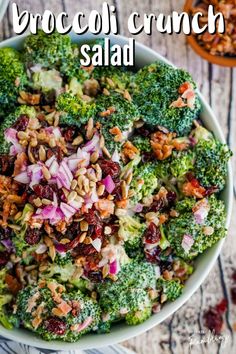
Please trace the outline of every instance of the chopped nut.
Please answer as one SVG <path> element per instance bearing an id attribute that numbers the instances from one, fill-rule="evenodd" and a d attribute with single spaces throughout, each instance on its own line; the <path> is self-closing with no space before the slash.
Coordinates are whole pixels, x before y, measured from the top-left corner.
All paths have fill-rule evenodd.
<path id="1" fill-rule="evenodd" d="M 102 148 L 102 150 L 104 154 L 105 155 L 109 158 L 111 158 L 111 156 L 109 152 L 105 146 Z"/>
<path id="2" fill-rule="evenodd" d="M 81 237 L 80 235 L 79 243 L 83 243 L 84 242 L 87 235 L 87 233 L 85 232 L 83 233 L 82 233 Z"/>
<path id="3" fill-rule="evenodd" d="M 72 144 L 73 146 L 77 146 L 83 143 L 83 137 L 81 136 L 79 136 L 73 140 Z"/>
<path id="4" fill-rule="evenodd" d="M 97 150 L 93 152 L 90 158 L 91 163 L 94 163 L 92 164 L 96 163 L 99 157 L 99 153 Z"/>
<path id="5" fill-rule="evenodd" d="M 74 190 L 77 186 L 77 180 L 72 180 L 71 185 L 71 189 Z"/>
<path id="6" fill-rule="evenodd" d="M 33 200 L 34 203 L 36 207 L 41 207 L 42 206 L 42 202 L 40 198 L 37 198 Z"/>
<path id="7" fill-rule="evenodd" d="M 93 118 L 90 118 L 88 122 L 87 127 L 86 136 L 88 140 L 91 140 L 93 136 L 94 123 Z"/>
<path id="8" fill-rule="evenodd" d="M 49 171 L 46 166 L 43 166 L 42 168 L 42 172 L 44 177 L 47 181 L 51 179 L 51 175 Z"/>
<path id="9" fill-rule="evenodd" d="M 106 235 L 110 235 L 112 231 L 111 227 L 107 226 L 105 226 L 104 231 L 105 236 Z"/>
<path id="10" fill-rule="evenodd" d="M 207 236 L 211 236 L 214 232 L 214 228 L 210 226 L 205 226 L 203 229 L 203 233 Z"/>
<path id="11" fill-rule="evenodd" d="M 70 202 L 74 201 L 77 196 L 77 193 L 75 191 L 71 191 L 73 192 L 70 192 L 67 198 L 68 202 Z"/>
<path id="12" fill-rule="evenodd" d="M 80 230 L 83 231 L 88 231 L 88 229 L 89 225 L 88 225 L 87 221 L 83 220 L 80 222 Z"/>
<path id="13" fill-rule="evenodd" d="M 39 157 L 40 161 L 44 161 L 42 162 L 46 161 L 46 152 L 43 146 L 41 145 L 40 144 L 39 153 Z"/>
<path id="14" fill-rule="evenodd" d="M 42 200 L 42 204 L 47 205 L 51 205 L 52 203 L 52 201 L 48 199 L 44 198 Z"/>
<path id="15" fill-rule="evenodd" d="M 130 102 L 132 101 L 132 99 L 128 91 L 126 90 L 125 89 L 123 96 L 124 98 Z"/>
<path id="16" fill-rule="evenodd" d="M 167 301 L 167 295 L 163 293 L 161 296 L 161 303 L 163 303 Z"/>
<path id="17" fill-rule="evenodd" d="M 104 194 L 105 190 L 105 187 L 102 183 L 101 186 L 100 184 L 97 190 L 97 192 L 98 196 L 102 196 Z"/>

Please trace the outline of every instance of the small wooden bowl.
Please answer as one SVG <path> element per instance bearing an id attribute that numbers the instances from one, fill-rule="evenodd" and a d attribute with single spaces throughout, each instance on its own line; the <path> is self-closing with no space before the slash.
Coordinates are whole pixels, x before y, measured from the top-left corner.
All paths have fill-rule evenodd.
<path id="1" fill-rule="evenodd" d="M 191 34 L 187 36 L 187 41 L 194 51 L 200 56 L 204 59 L 211 63 L 226 67 L 236 67 L 236 56 L 234 57 L 229 57 L 216 55 L 212 55 L 199 44 L 195 36 Z M 184 11 L 188 13 L 189 13 L 196 2 L 197 1 L 191 0 L 187 0 L 185 3 L 184 7 Z"/>

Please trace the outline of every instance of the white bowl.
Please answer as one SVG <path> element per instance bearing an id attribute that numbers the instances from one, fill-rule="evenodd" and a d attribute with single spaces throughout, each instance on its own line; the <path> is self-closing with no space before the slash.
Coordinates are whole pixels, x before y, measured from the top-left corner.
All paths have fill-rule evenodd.
<path id="1" fill-rule="evenodd" d="M 112 328 L 111 333 L 105 334 L 90 334 L 83 337 L 76 343 L 66 343 L 58 341 L 47 342 L 39 338 L 29 331 L 22 329 L 15 329 L 10 331 L 0 326 L 0 335 L 19 342 L 40 348 L 59 350 L 69 350 L 97 348 L 117 343 L 138 335 L 150 329 L 163 321 L 181 307 L 193 294 L 200 286 L 212 268 L 221 250 L 224 240 L 221 240 L 215 245 L 196 260 L 196 270 L 187 282 L 182 295 L 175 301 L 171 303 L 167 303 L 159 313 L 153 315 L 145 322 L 137 326 L 128 326 L 122 323 L 116 325 Z M 221 142 L 225 142 L 224 136 L 217 120 L 212 110 L 200 93 L 199 93 L 203 109 L 202 110 L 201 117 L 206 127 L 212 131 Z M 138 68 L 156 61 L 161 61 L 170 64 L 167 60 L 157 53 L 143 45 L 137 42 L 135 54 L 136 62 L 136 67 Z M 229 228 L 233 197 L 233 180 L 231 166 L 229 163 L 228 170 L 227 185 L 221 196 L 225 202 L 227 210 L 227 216 L 226 227 Z M 0 43 L 0 47 L 10 46 L 21 50 L 24 39 L 26 35 L 15 37 Z M 78 36 L 72 33 L 71 35 L 73 42 L 79 43 L 95 37 L 91 35 L 86 35 Z M 128 43 L 127 38 L 120 36 L 110 36 L 112 43 L 123 45 Z"/>

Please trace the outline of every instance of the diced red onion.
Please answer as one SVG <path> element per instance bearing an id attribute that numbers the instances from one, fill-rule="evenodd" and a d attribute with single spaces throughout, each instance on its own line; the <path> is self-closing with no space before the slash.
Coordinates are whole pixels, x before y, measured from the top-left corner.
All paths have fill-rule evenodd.
<path id="1" fill-rule="evenodd" d="M 79 324 L 76 331 L 79 333 L 80 332 L 87 328 L 93 321 L 93 319 L 91 316 L 87 318 L 83 323 Z"/>
<path id="2" fill-rule="evenodd" d="M 133 207 L 133 211 L 138 213 L 141 212 L 142 212 L 144 206 L 140 203 L 138 203 Z"/>
<path id="3" fill-rule="evenodd" d="M 1 242 L 8 251 L 11 251 L 14 247 L 13 248 L 13 244 L 11 240 L 12 239 L 7 238 L 9 239 L 5 239 L 1 240 Z"/>
<path id="4" fill-rule="evenodd" d="M 44 244 L 40 244 L 36 250 L 36 252 L 35 250 L 36 254 L 42 254 L 46 252 L 47 250 L 47 246 Z"/>
<path id="5" fill-rule="evenodd" d="M 188 253 L 193 245 L 194 244 L 194 240 L 192 236 L 189 234 L 185 234 L 183 237 L 181 245 L 185 252 Z"/>
<path id="6" fill-rule="evenodd" d="M 14 180 L 20 183 L 24 184 L 28 184 L 30 183 L 30 179 L 26 171 L 25 171 L 23 172 L 22 172 L 16 176 L 15 175 Z"/>
<path id="7" fill-rule="evenodd" d="M 67 250 L 67 248 L 65 244 L 60 243 L 56 243 L 55 246 L 56 251 L 59 253 L 65 253 Z"/>
<path id="8" fill-rule="evenodd" d="M 63 202 L 61 203 L 60 204 L 60 208 L 61 210 L 65 216 L 65 217 L 69 219 L 70 218 L 76 213 L 76 210 L 74 208 L 67 204 Z"/>
<path id="9" fill-rule="evenodd" d="M 195 222 L 198 224 L 203 224 L 205 219 L 207 216 L 209 212 L 209 208 L 208 204 L 204 202 L 200 206 L 199 204 L 199 208 L 192 214 L 194 214 Z"/>
<path id="10" fill-rule="evenodd" d="M 39 64 L 37 64 L 33 66 L 30 68 L 31 71 L 35 73 L 38 72 L 42 71 L 42 66 Z"/>
<path id="11" fill-rule="evenodd" d="M 55 160 L 56 162 L 56 158 L 55 155 L 51 156 L 45 163 L 45 164 L 49 169 L 51 165 Z"/>
<path id="12" fill-rule="evenodd" d="M 99 149 L 99 141 L 100 139 L 99 134 L 95 133 L 92 139 L 87 143 L 86 143 L 82 149 L 83 151 L 91 153 L 95 151 L 97 149 Z"/>
<path id="13" fill-rule="evenodd" d="M 59 165 L 57 161 L 53 161 L 49 169 L 49 171 L 52 176 L 56 176 L 58 172 L 59 168 Z"/>
<path id="14" fill-rule="evenodd" d="M 156 279 L 158 279 L 161 275 L 160 267 L 159 266 L 155 266 L 154 271 L 155 271 Z"/>
<path id="15" fill-rule="evenodd" d="M 75 209 L 77 212 L 82 206 L 82 202 L 80 201 L 74 200 L 70 202 L 69 201 L 69 205 Z"/>
<path id="16" fill-rule="evenodd" d="M 14 144 L 19 142 L 18 138 L 17 137 L 17 130 L 12 128 L 9 128 L 5 130 L 4 135 L 7 142 L 10 143 Z"/>
<path id="17" fill-rule="evenodd" d="M 115 162 L 119 163 L 120 161 L 120 155 L 117 150 L 118 149 L 116 149 L 113 154 L 111 159 L 112 159 L 113 162 Z"/>
<path id="18" fill-rule="evenodd" d="M 62 136 L 61 131 L 59 127 L 54 127 L 53 130 L 53 134 L 56 139 L 60 139 Z"/>
<path id="19" fill-rule="evenodd" d="M 98 253 L 99 252 L 100 252 L 102 244 L 101 240 L 98 238 L 96 238 L 96 239 L 91 242 L 91 243 Z"/>
<path id="20" fill-rule="evenodd" d="M 70 170 L 70 171 L 74 172 L 78 167 L 79 164 L 81 160 L 79 158 L 75 158 L 73 159 L 68 159 L 68 162 L 67 163 Z"/>
<path id="21" fill-rule="evenodd" d="M 114 260 L 111 264 L 110 262 L 110 266 L 109 273 L 112 275 L 116 275 L 119 271 L 119 265 L 117 261 L 118 260 Z"/>
<path id="22" fill-rule="evenodd" d="M 108 193 L 111 194 L 115 188 L 115 183 L 114 183 L 112 178 L 109 174 L 105 179 L 102 180 L 104 181 L 102 181 Z"/>
<path id="23" fill-rule="evenodd" d="M 56 207 L 52 205 L 47 205 L 49 206 L 44 207 L 41 213 L 43 219 L 49 219 L 49 220 L 54 218 L 55 216 L 56 211 Z"/>
<path id="24" fill-rule="evenodd" d="M 83 161 L 83 167 L 88 167 L 90 163 L 90 155 L 89 153 L 85 151 L 80 148 L 78 148 L 77 153 L 77 157 L 79 160 L 79 162 L 81 165 Z"/>

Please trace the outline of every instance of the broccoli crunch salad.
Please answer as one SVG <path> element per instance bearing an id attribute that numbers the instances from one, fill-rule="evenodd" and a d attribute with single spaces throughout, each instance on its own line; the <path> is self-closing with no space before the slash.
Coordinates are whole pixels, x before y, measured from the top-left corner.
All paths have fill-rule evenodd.
<path id="1" fill-rule="evenodd" d="M 224 204 L 218 194 L 225 188 L 228 161 L 232 152 L 203 126 L 199 117 L 201 106 L 194 81 L 187 72 L 159 62 L 147 66 L 136 72 L 114 67 L 80 67 L 78 46 L 70 42 L 70 37 L 57 34 L 46 35 L 41 31 L 26 38 L 22 52 L 9 48 L 0 48 L 0 262 L 0 323 L 8 329 L 26 328 L 46 340 L 78 341 L 85 333 L 108 333 L 116 322 L 123 321 L 130 325 L 137 325 L 148 319 L 152 314 L 160 311 L 165 302 L 177 299 L 181 294 L 186 281 L 194 271 L 194 259 L 226 235 L 225 222 L 226 214 Z"/>

